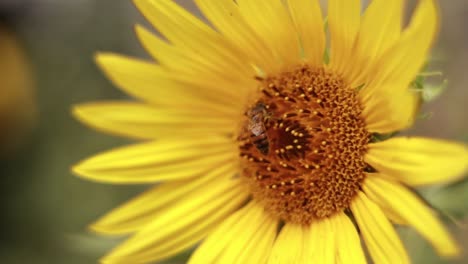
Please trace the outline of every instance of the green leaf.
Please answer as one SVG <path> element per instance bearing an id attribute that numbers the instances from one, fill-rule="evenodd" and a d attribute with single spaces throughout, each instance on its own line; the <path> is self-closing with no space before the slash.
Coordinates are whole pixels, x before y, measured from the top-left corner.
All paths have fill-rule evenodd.
<path id="1" fill-rule="evenodd" d="M 423 89 L 422 90 L 422 98 L 424 101 L 425 102 L 430 102 L 434 100 L 440 96 L 446 89 L 448 86 L 448 82 L 447 80 L 443 80 L 442 83 L 441 83 L 437 85 L 425 85 Z"/>
<path id="2" fill-rule="evenodd" d="M 424 88 L 424 86 L 425 76 L 421 74 L 419 75 L 418 75 L 411 85 L 412 88 L 416 90 L 423 90 Z"/>
<path id="3" fill-rule="evenodd" d="M 417 117 L 417 119 L 423 120 L 427 120 L 431 119 L 434 114 L 433 112 L 421 112 L 423 113 L 419 113 Z"/>
<path id="4" fill-rule="evenodd" d="M 384 141 L 393 137 L 399 133 L 398 131 L 396 132 L 394 132 L 386 134 L 382 134 L 376 133 L 372 134 L 371 138 L 371 142 L 374 143 Z"/>

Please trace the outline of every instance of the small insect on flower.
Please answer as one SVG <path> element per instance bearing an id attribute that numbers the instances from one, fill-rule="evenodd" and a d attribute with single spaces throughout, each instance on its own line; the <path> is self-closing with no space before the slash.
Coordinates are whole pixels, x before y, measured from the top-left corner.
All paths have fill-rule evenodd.
<path id="1" fill-rule="evenodd" d="M 252 108 L 247 111 L 246 115 L 248 119 L 248 129 L 251 133 L 251 140 L 257 149 L 264 155 L 268 155 L 269 151 L 269 139 L 267 133 L 266 125 L 268 125 L 271 114 L 268 110 L 268 107 L 262 102 L 257 102 Z"/>

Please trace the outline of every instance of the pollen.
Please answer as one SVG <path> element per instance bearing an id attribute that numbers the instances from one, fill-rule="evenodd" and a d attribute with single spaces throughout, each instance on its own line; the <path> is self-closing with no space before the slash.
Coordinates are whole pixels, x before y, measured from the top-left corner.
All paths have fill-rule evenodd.
<path id="1" fill-rule="evenodd" d="M 259 92 L 247 109 L 237 137 L 241 157 L 248 157 L 240 160 L 242 168 L 242 178 L 248 183 L 253 199 L 258 200 L 270 214 L 286 222 L 308 224 L 317 219 L 331 216 L 348 208 L 354 197 L 358 194 L 365 176 L 365 169 L 369 166 L 363 161 L 371 135 L 365 128 L 365 122 L 361 116 L 362 107 L 356 96 L 356 92 L 338 75 L 326 69 L 303 66 L 259 80 Z"/>

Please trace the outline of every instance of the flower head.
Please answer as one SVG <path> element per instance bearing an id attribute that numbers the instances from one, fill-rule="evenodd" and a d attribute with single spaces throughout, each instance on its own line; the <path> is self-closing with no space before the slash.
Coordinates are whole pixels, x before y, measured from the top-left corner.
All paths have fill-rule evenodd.
<path id="1" fill-rule="evenodd" d="M 360 0 L 328 0 L 328 30 L 324 26 L 324 16 L 317 0 L 194 0 L 215 30 L 169 0 L 135 0 L 135 4 L 152 24 L 168 41 L 162 40 L 140 26 L 136 27 L 137 36 L 157 62 L 148 62 L 112 54 L 98 54 L 97 62 L 116 85 L 141 101 L 135 102 L 103 102 L 78 106 L 75 110 L 77 117 L 100 130 L 145 140 L 141 143 L 97 155 L 77 165 L 73 171 L 84 177 L 102 182 L 136 184 L 156 183 L 155 187 L 105 216 L 92 226 L 94 230 L 107 234 L 134 234 L 104 259 L 104 263 L 143 263 L 167 258 L 200 243 L 189 263 L 365 263 L 360 236 L 374 261 L 380 263 L 409 263 L 408 256 L 392 224 L 411 226 L 430 242 L 442 256 L 457 256 L 459 249 L 432 210 L 410 189 L 421 185 L 452 182 L 462 177 L 468 167 L 468 149 L 462 144 L 417 137 L 394 137 L 382 141 L 375 138 L 408 128 L 414 121 L 420 102 L 420 93 L 410 87 L 425 63 L 438 28 L 438 15 L 435 0 L 420 0 L 408 26 L 402 26 L 404 0 L 373 0 L 361 15 Z M 331 38 L 327 46 L 327 32 Z M 324 62 L 325 53 L 330 59 Z"/>

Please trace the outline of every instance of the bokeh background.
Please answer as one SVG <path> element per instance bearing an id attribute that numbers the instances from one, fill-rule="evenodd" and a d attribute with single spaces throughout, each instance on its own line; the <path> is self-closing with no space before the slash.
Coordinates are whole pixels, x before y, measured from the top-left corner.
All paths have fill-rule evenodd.
<path id="1" fill-rule="evenodd" d="M 70 111 L 72 105 L 83 102 L 127 97 L 112 86 L 100 73 L 93 61 L 93 55 L 98 51 L 111 51 L 144 58 L 148 57 L 135 39 L 132 26 L 137 22 L 147 25 L 129 0 L 0 0 L 0 213 L 0 263 L 49 263 L 95 263 L 98 258 L 117 243 L 120 239 L 101 237 L 88 232 L 85 226 L 105 212 L 143 190 L 146 186 L 111 186 L 82 180 L 70 174 L 70 167 L 78 161 L 97 152 L 128 143 L 123 139 L 101 134 L 85 127 L 72 118 Z M 468 123 L 466 111 L 466 104 L 468 97 L 468 2 L 464 0 L 440 1 L 442 20 L 440 36 L 435 48 L 431 68 L 443 71 L 449 82 L 448 88 L 436 101 L 426 104 L 415 128 L 407 133 L 468 142 Z M 468 248 L 468 183 L 466 180 L 450 186 L 421 189 L 421 193 L 444 213 L 444 217 L 467 252 Z M 433 252 L 430 247 L 411 230 L 401 229 L 401 233 L 416 263 L 468 263 L 467 254 L 458 261 L 441 261 Z M 198 14 L 192 2 L 188 0 L 178 0 L 181 4 Z M 187 255 L 182 254 L 167 263 L 183 263 Z M 440 83 L 443 78 L 433 78 L 434 84 Z"/>

